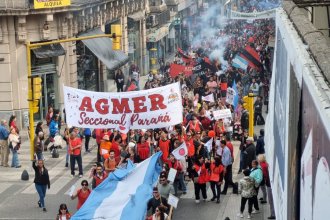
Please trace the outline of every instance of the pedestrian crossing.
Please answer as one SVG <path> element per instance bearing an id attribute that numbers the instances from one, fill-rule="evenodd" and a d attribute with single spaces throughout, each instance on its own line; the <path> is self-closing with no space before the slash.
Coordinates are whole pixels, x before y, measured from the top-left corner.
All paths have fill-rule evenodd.
<path id="1" fill-rule="evenodd" d="M 0 183 L 0 194 L 4 192 L 10 187 L 13 185 L 10 183 Z"/>
<path id="2" fill-rule="evenodd" d="M 89 170 L 87 170 L 87 168 L 92 161 L 96 159 L 95 153 L 89 153 L 85 154 L 82 154 L 82 161 L 83 169 L 84 173 L 83 178 L 78 178 L 77 174 L 74 178 L 72 178 L 70 168 L 64 167 L 65 163 L 63 160 L 65 156 L 64 154 L 64 156 L 60 163 L 59 163 L 49 171 L 51 186 L 49 190 L 47 190 L 47 194 L 50 195 L 55 195 L 57 194 L 63 189 L 75 178 L 77 178 L 78 179 L 75 184 L 80 183 L 82 179 L 87 179 L 89 174 Z M 34 182 L 26 188 L 20 193 L 24 194 L 36 194 Z M 69 188 L 71 187 L 70 185 Z"/>

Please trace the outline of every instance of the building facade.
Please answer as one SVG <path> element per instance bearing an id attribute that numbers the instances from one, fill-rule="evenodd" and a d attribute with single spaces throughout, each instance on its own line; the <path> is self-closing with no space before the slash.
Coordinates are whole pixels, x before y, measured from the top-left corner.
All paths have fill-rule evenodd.
<path id="1" fill-rule="evenodd" d="M 111 24 L 120 24 L 122 31 L 122 49 L 123 53 L 118 59 L 118 65 L 109 67 L 92 50 L 81 41 L 56 44 L 33 49 L 31 55 L 32 75 L 42 77 L 42 97 L 40 101 L 40 111 L 34 115 L 36 120 L 43 120 L 47 111 L 48 106 L 52 106 L 57 109 L 63 109 L 63 98 L 62 85 L 70 86 L 83 89 L 106 92 L 114 75 L 114 70 L 121 67 L 125 70 L 128 59 L 123 54 L 128 54 L 132 61 L 142 66 L 146 59 L 145 24 L 144 16 L 135 17 L 135 14 L 145 15 L 146 1 L 142 0 L 118 1 L 72 0 L 70 6 L 58 8 L 33 9 L 33 1 L 17 0 L 0 1 L 0 72 L 2 76 L 0 80 L 0 118 L 8 119 L 13 114 L 17 116 L 19 127 L 26 127 L 28 123 L 28 104 L 27 100 L 28 88 L 26 46 L 26 42 L 36 43 L 75 37 L 85 33 L 89 35 L 96 29 L 109 34 Z M 136 23 L 134 27 L 135 38 L 131 38 L 131 16 Z M 109 57 L 109 63 L 117 57 Z M 109 51 L 111 45 L 106 45 Z M 130 46 L 134 44 L 134 50 Z"/>

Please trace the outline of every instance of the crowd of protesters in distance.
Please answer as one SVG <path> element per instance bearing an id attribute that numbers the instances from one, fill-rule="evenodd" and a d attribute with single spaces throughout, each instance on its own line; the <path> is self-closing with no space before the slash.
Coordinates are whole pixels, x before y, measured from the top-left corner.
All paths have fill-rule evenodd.
<path id="1" fill-rule="evenodd" d="M 45 150 L 53 151 L 57 136 L 62 135 L 67 147 L 65 164 L 70 170 L 72 177 L 76 176 L 75 162 L 78 164 L 78 177 L 83 178 L 82 159 L 82 152 L 90 153 L 90 138 L 96 139 L 97 149 L 97 161 L 89 173 L 89 181 L 82 179 L 80 188 L 73 193 L 71 199 L 78 199 L 77 210 L 81 207 L 92 191 L 113 172 L 119 167 L 124 167 L 128 160 L 137 163 L 144 161 L 158 151 L 162 151 L 161 163 L 163 167 L 159 180 L 153 191 L 153 196 L 148 203 L 149 219 L 166 219 L 169 213 L 169 206 L 167 202 L 170 193 L 179 196 L 187 193 L 187 181 L 192 181 L 194 185 L 195 201 L 198 205 L 201 199 L 207 200 L 206 186 L 209 182 L 212 192 L 212 201 L 220 204 L 220 194 L 227 194 L 228 186 L 232 184 L 234 193 L 241 192 L 242 199 L 239 216 L 243 217 L 245 205 L 248 201 L 248 219 L 254 213 L 259 213 L 258 196 L 259 187 L 262 192 L 262 203 L 269 201 L 271 208 L 271 215 L 268 219 L 275 219 L 267 163 L 264 155 L 265 151 L 263 137 L 265 132 L 261 129 L 259 138 L 248 136 L 249 123 L 247 110 L 242 107 L 242 97 L 252 92 L 256 97 L 254 105 L 255 119 L 254 124 L 265 124 L 262 114 L 264 104 L 268 109 L 268 94 L 272 65 L 273 48 L 269 47 L 269 41 L 275 34 L 275 24 L 273 19 L 264 19 L 251 22 L 240 20 L 229 20 L 223 28 L 214 26 L 215 31 L 208 35 L 200 38 L 183 49 L 179 48 L 173 63 L 162 63 L 156 74 L 150 72 L 142 89 L 139 84 L 139 67 L 135 64 L 131 65 L 128 81 L 119 69 L 115 77 L 118 92 L 155 88 L 175 82 L 181 82 L 183 113 L 183 122 L 168 128 L 131 130 L 126 134 L 110 129 L 83 129 L 67 126 L 62 134 L 61 129 L 62 121 L 59 111 L 50 107 L 46 117 L 49 136 L 46 141 L 44 128 L 40 122 L 36 127 L 34 144 L 36 160 L 33 164 L 36 174 L 35 185 L 40 198 L 37 204 L 46 212 L 45 201 L 46 187 L 50 187 L 48 173 L 43 163 Z M 9 150 L 13 153 L 11 167 L 20 168 L 18 153 L 20 145 L 19 131 L 15 123 L 15 115 L 9 119 L 9 131 L 6 121 L 2 119 L 0 129 L 1 165 L 7 167 Z M 234 160 L 240 160 L 239 173 L 243 172 L 244 176 L 237 184 L 232 181 L 232 165 Z M 183 144 L 187 146 L 188 154 L 184 160 L 177 160 L 171 152 Z M 227 103 L 227 90 L 236 86 L 239 103 Z M 213 112 L 229 108 L 233 115 L 227 118 L 215 119 Z M 67 219 L 71 216 L 65 204 L 61 204 L 57 219 Z M 240 68 L 234 65 L 234 59 L 238 56 L 244 57 L 248 64 L 247 68 Z M 172 64 L 192 67 L 192 72 L 175 73 Z M 240 141 L 240 150 L 239 159 L 234 155 L 232 140 Z M 174 182 L 167 181 L 168 173 L 171 168 L 178 170 Z M 247 1 L 243 1 L 242 7 L 248 12 L 255 10 Z M 201 27 L 197 25 L 193 33 L 200 36 Z M 212 56 L 213 51 L 223 51 L 219 57 Z"/>

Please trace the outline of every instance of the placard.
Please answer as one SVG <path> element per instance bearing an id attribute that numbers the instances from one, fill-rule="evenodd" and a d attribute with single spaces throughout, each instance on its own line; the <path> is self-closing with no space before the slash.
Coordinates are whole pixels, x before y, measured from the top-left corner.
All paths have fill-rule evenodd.
<path id="1" fill-rule="evenodd" d="M 225 109 L 221 110 L 213 111 L 213 115 L 215 120 L 227 118 L 232 118 L 232 114 L 230 110 L 231 109 Z"/>
<path id="2" fill-rule="evenodd" d="M 169 194 L 168 203 L 169 204 L 175 208 L 177 208 L 178 203 L 179 199 L 179 198 L 171 194 Z"/>
<path id="3" fill-rule="evenodd" d="M 177 170 L 172 168 L 171 167 L 169 171 L 168 178 L 167 177 L 168 181 L 173 182 L 174 182 L 176 176 Z"/>

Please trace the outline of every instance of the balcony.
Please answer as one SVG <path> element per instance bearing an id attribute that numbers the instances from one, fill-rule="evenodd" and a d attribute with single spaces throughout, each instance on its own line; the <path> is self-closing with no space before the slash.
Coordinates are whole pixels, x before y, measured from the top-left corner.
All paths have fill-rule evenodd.
<path id="1" fill-rule="evenodd" d="M 147 29 L 151 28 L 152 27 L 161 26 L 168 23 L 170 20 L 170 11 L 168 10 L 162 11 L 164 12 L 149 15 L 149 16 L 146 20 L 146 25 Z"/>
<path id="2" fill-rule="evenodd" d="M 167 8 L 168 7 L 164 4 L 155 6 L 150 5 L 149 7 L 150 13 L 159 13 L 165 11 Z"/>

